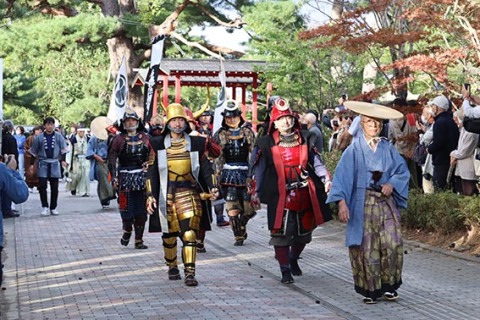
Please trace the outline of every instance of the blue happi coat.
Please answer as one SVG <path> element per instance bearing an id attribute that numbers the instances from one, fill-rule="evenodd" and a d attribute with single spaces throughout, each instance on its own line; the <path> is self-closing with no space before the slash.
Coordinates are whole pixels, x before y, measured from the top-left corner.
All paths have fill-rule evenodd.
<path id="1" fill-rule="evenodd" d="M 408 190 L 410 174 L 405 161 L 390 142 L 384 139 L 379 141 L 375 152 L 369 147 L 363 135 L 353 139 L 353 143 L 345 150 L 336 168 L 332 184 L 332 188 L 327 199 L 327 203 L 337 202 L 344 199 L 349 209 L 350 215 L 346 228 L 346 246 L 350 246 L 361 245 L 363 236 L 364 218 L 364 209 L 366 190 L 372 182 L 372 172 L 379 171 L 383 173 L 377 185 L 382 185 L 388 183 L 392 185 L 394 190 L 392 195 L 398 208 L 406 208 L 408 197 Z"/>
<path id="2" fill-rule="evenodd" d="M 4 163 L 0 162 L 0 203 L 3 197 L 5 197 L 18 204 L 19 203 L 25 202 L 28 198 L 29 193 L 28 188 L 25 182 L 18 172 L 7 167 Z M 3 215 L 0 207 L 0 252 L 3 245 Z"/>
<path id="3" fill-rule="evenodd" d="M 62 156 L 68 152 L 68 147 L 64 138 L 60 133 L 54 131 L 55 143 L 53 149 L 53 158 L 48 158 L 46 153 L 44 137 L 45 133 L 41 133 L 40 135 L 36 136 L 33 142 L 31 149 L 29 150 L 32 155 L 38 159 L 37 176 L 41 178 L 61 178 L 61 163 L 60 163 Z"/>

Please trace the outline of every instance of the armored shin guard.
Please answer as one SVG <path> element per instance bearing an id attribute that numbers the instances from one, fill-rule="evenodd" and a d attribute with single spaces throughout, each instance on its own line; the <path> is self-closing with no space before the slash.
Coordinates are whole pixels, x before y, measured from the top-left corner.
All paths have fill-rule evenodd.
<path id="1" fill-rule="evenodd" d="M 197 248 L 196 241 L 196 235 L 194 230 L 190 230 L 185 232 L 182 236 L 183 245 L 182 252 L 182 257 L 184 265 L 185 271 L 185 276 L 191 275 L 195 276 L 195 265 Z"/>
<path id="2" fill-rule="evenodd" d="M 177 267 L 177 238 L 174 236 L 169 236 L 167 237 L 163 236 L 162 239 L 163 239 L 164 255 L 165 261 L 167 265 L 169 268 L 176 267 Z"/>
<path id="3" fill-rule="evenodd" d="M 248 214 L 246 213 L 242 213 L 240 219 L 242 225 L 245 226 L 246 226 L 249 220 L 253 218 L 256 214 L 255 210 L 254 212 L 253 210 L 252 212 Z"/>
<path id="4" fill-rule="evenodd" d="M 145 221 L 140 221 L 136 220 L 134 224 L 135 235 L 135 239 L 136 241 L 138 240 L 142 241 L 145 227 Z"/>
<path id="5" fill-rule="evenodd" d="M 243 241 L 247 238 L 246 227 L 242 223 L 240 218 L 237 214 L 237 216 L 229 216 L 230 221 L 232 228 L 233 233 L 235 237 L 236 242 L 233 244 L 237 246 L 243 245 Z"/>
<path id="6" fill-rule="evenodd" d="M 135 235 L 135 248 L 138 249 L 146 249 L 149 247 L 145 245 L 143 243 L 143 237 L 145 226 L 145 222 L 147 222 L 143 219 L 135 219 L 134 225 Z"/>
<path id="7" fill-rule="evenodd" d="M 133 220 L 129 219 L 124 219 L 122 220 L 123 228 L 123 235 L 120 241 L 121 245 L 127 246 L 130 240 L 133 228 L 132 226 L 133 222 Z"/>

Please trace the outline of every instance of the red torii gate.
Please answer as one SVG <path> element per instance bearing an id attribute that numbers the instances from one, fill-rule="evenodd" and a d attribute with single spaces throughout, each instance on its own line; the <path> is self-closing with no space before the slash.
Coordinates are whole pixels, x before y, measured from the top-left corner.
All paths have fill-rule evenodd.
<path id="1" fill-rule="evenodd" d="M 162 59 L 160 67 L 160 72 L 157 80 L 158 84 L 162 89 L 162 100 L 164 107 L 169 104 L 168 98 L 169 88 L 174 86 L 175 92 L 175 103 L 181 103 L 181 90 L 182 86 L 206 87 L 221 87 L 220 81 L 218 76 L 220 71 L 220 64 L 219 60 L 211 59 Z M 224 60 L 223 63 L 227 79 L 226 83 L 228 88 L 232 88 L 232 99 L 237 100 L 236 94 L 237 88 L 241 88 L 241 101 L 242 115 L 244 118 L 247 110 L 246 99 L 247 86 L 251 86 L 252 96 L 252 103 L 251 107 L 252 115 L 252 123 L 256 124 L 258 122 L 257 115 L 257 108 L 258 96 L 257 89 L 259 85 L 259 75 L 266 66 L 267 62 L 261 61 L 237 60 Z M 143 86 L 147 75 L 148 69 L 133 69 L 137 73 L 132 84 Z M 154 106 L 157 106 L 158 96 L 157 90 L 154 97 Z"/>

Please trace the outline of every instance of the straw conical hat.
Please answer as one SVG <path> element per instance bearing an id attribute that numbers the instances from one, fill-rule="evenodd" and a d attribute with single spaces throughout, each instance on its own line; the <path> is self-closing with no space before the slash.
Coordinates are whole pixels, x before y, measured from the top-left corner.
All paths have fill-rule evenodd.
<path id="1" fill-rule="evenodd" d="M 103 140 L 107 140 L 108 136 L 108 134 L 106 130 L 106 128 L 112 125 L 113 121 L 107 117 L 103 116 L 99 116 L 94 119 L 91 123 L 90 128 L 92 134 L 99 139 Z"/>
<path id="2" fill-rule="evenodd" d="M 395 109 L 381 105 L 366 102 L 352 101 L 344 101 L 344 106 L 350 110 L 356 113 L 370 117 L 380 119 L 399 119 L 403 118 L 403 114 Z"/>

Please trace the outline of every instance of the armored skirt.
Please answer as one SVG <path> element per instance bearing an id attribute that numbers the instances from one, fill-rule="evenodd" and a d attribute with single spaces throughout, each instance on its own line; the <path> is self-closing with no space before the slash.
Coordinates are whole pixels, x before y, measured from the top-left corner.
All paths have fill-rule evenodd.
<path id="1" fill-rule="evenodd" d="M 145 173 L 140 168 L 129 172 L 121 172 L 126 170 L 120 170 L 119 177 L 119 184 L 120 186 L 118 196 L 118 206 L 122 219 L 132 219 L 137 217 L 141 217 L 146 220 L 147 216 L 146 205 L 146 194 L 144 190 L 145 180 Z"/>

